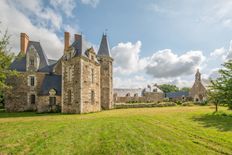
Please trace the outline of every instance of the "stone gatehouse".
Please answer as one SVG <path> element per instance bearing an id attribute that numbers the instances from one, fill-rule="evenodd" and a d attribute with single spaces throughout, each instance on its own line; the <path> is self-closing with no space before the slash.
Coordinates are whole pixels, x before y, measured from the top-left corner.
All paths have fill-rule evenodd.
<path id="1" fill-rule="evenodd" d="M 48 59 L 40 43 L 35 41 L 30 40 L 27 34 L 21 32 L 20 41 L 20 47 L 21 51 L 11 65 L 10 69 L 15 70 L 19 72 L 19 76 L 10 78 L 6 81 L 14 87 L 7 95 L 5 109 L 10 112 L 17 111 L 26 111 L 49 112 L 76 113 L 84 113 L 100 111 L 102 109 L 111 109 L 113 105 L 113 81 L 112 70 L 113 60 L 110 54 L 110 49 L 108 44 L 107 35 L 103 34 L 98 53 L 94 51 L 93 47 L 88 47 L 86 42 L 81 35 L 77 34 L 74 35 L 74 42 L 70 45 L 70 33 L 66 32 L 64 34 L 64 49 L 63 56 L 58 60 Z"/>

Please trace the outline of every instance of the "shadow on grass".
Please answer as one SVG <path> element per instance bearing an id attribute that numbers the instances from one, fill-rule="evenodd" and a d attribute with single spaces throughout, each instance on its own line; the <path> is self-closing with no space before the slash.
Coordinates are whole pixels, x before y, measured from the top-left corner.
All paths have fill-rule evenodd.
<path id="1" fill-rule="evenodd" d="M 0 119 L 2 118 L 6 118 L 21 117 L 33 117 L 48 116 L 54 116 L 61 115 L 61 113 L 44 113 L 28 112 L 5 112 L 4 109 L 0 109 Z"/>
<path id="2" fill-rule="evenodd" d="M 222 112 L 218 112 L 216 113 L 206 114 L 202 116 L 197 117 L 193 117 L 193 120 L 196 121 L 200 122 L 204 127 L 212 127 L 216 128 L 221 131 L 232 131 L 232 114 L 227 114 Z"/>

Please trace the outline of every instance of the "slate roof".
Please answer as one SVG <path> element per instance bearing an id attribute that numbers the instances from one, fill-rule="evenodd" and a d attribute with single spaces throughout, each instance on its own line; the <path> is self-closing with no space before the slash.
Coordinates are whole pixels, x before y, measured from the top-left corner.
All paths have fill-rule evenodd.
<path id="1" fill-rule="evenodd" d="M 55 89 L 57 93 L 57 95 L 61 95 L 61 82 L 62 78 L 61 75 L 47 74 L 49 75 L 46 75 L 43 81 L 40 92 L 41 95 L 49 95 L 49 90 L 51 89 Z"/>
<path id="2" fill-rule="evenodd" d="M 165 97 L 169 98 L 173 98 L 184 97 L 182 96 L 187 97 L 189 96 L 189 92 L 184 92 L 181 91 L 177 92 L 173 92 L 167 93 L 166 92 Z"/>
<path id="3" fill-rule="evenodd" d="M 39 56 L 40 60 L 39 68 L 38 71 L 41 72 L 51 72 L 54 65 L 56 63 L 55 60 L 49 60 L 44 52 L 44 51 L 41 46 L 40 42 L 33 41 L 29 41 L 28 46 L 26 52 L 28 52 L 30 46 L 34 46 L 35 49 Z M 23 55 L 19 54 L 17 58 L 13 61 L 10 67 L 11 70 L 24 71 L 26 71 L 26 55 Z"/>
<path id="4" fill-rule="evenodd" d="M 85 55 L 86 50 L 90 48 L 90 46 L 88 42 L 82 38 L 82 35 L 79 35 L 78 40 L 76 40 L 72 43 L 71 47 L 75 48 L 74 49 L 74 53 L 75 51 L 74 55 L 76 56 L 80 56 L 81 55 L 86 57 L 86 53 Z"/>
<path id="5" fill-rule="evenodd" d="M 100 56 L 107 56 L 111 57 L 109 46 L 107 38 L 107 35 L 105 34 L 103 34 L 102 39 L 101 41 L 99 50 L 97 55 Z"/>
<path id="6" fill-rule="evenodd" d="M 136 93 L 138 96 L 142 96 L 142 90 L 144 90 L 140 88 L 136 89 L 124 89 L 117 88 L 113 89 L 113 91 L 114 95 L 116 93 L 118 97 L 125 97 L 129 92 L 130 96 L 134 96 Z"/>

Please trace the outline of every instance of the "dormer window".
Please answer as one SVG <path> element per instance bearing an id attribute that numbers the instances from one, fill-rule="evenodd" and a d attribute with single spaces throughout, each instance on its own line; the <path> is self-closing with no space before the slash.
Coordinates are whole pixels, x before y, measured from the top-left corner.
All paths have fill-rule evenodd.
<path id="1" fill-rule="evenodd" d="M 30 66 L 34 66 L 34 59 L 31 58 L 30 61 Z"/>

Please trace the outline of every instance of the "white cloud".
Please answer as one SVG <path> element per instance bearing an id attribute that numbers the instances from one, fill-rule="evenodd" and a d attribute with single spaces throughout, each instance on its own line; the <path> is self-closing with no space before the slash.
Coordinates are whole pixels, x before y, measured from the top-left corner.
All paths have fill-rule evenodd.
<path id="1" fill-rule="evenodd" d="M 167 77 L 176 77 L 184 75 L 189 75 L 194 73 L 196 69 L 200 67 L 200 64 L 204 61 L 205 57 L 203 55 L 201 51 L 191 51 L 187 52 L 184 54 L 179 56 L 175 54 L 169 49 L 165 49 L 157 52 L 152 55 L 146 68 L 146 73 L 153 76 L 154 77 L 158 78 Z"/>
<path id="2" fill-rule="evenodd" d="M 50 2 L 50 3 L 54 8 L 58 10 L 60 9 L 68 16 L 72 16 L 72 11 L 74 10 L 75 6 L 75 1 L 73 0 L 53 0 L 51 1 Z"/>
<path id="3" fill-rule="evenodd" d="M 213 58 L 217 58 L 215 59 L 221 58 L 222 61 L 229 61 L 227 60 L 232 59 L 232 40 L 231 40 L 228 48 L 224 48 L 224 47 L 217 49 L 214 50 L 214 51 L 210 53 L 210 56 Z"/>
<path id="4" fill-rule="evenodd" d="M 91 5 L 92 7 L 96 7 L 99 2 L 99 0 L 81 0 L 82 3 L 87 5 Z"/>
<path id="5" fill-rule="evenodd" d="M 231 15 L 232 9 L 232 1 L 228 0 L 214 0 L 214 1 L 211 5 L 204 7 L 204 11 L 200 19 L 201 22 L 214 23 L 221 24 L 226 27 L 231 27 L 232 25 L 232 13 Z"/>
<path id="6" fill-rule="evenodd" d="M 216 57 L 224 55 L 225 53 L 226 52 L 224 47 L 221 48 L 217 49 L 215 49 L 211 54 L 210 52 L 210 56 L 215 56 Z"/>
<path id="7" fill-rule="evenodd" d="M 136 72 L 143 69 L 146 65 L 146 63 L 144 59 L 140 59 L 140 57 L 139 55 L 141 51 L 141 45 L 142 45 L 141 41 L 138 41 L 134 44 L 130 42 L 124 43 L 120 43 L 116 46 L 111 49 L 111 52 L 114 59 L 115 67 L 115 72 L 121 74 L 126 74 Z"/>
<path id="8" fill-rule="evenodd" d="M 45 27 L 50 29 L 51 30 L 60 30 L 60 29 L 62 25 L 62 17 L 59 11 L 56 11 L 46 6 L 42 1 L 28 0 L 23 1 L 17 0 L 13 0 L 8 2 L 9 6 L 13 7 L 21 12 L 30 19 L 33 23 L 34 24 L 39 27 Z"/>
<path id="9" fill-rule="evenodd" d="M 63 44 L 62 42 L 55 33 L 48 29 L 48 28 L 36 25 L 34 25 L 30 19 L 22 12 L 14 7 L 16 6 L 11 4 L 13 3 L 7 3 L 9 2 L 3 0 L 1 1 L 0 2 L 0 21 L 2 22 L 0 25 L 1 30 L 8 29 L 9 33 L 11 36 L 10 45 L 12 48 L 13 52 L 18 53 L 20 47 L 19 43 L 20 39 L 20 34 L 21 32 L 25 32 L 29 35 L 30 39 L 36 41 L 40 41 L 42 45 L 43 48 L 48 56 L 48 57 L 53 58 L 60 58 L 63 52 Z"/>

